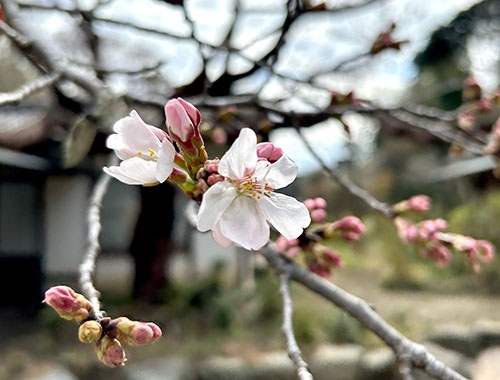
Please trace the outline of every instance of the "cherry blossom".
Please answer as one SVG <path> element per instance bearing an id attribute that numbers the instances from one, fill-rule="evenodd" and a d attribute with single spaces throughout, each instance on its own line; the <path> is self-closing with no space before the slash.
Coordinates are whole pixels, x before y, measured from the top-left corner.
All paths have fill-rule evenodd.
<path id="1" fill-rule="evenodd" d="M 132 111 L 130 115 L 117 121 L 113 127 L 115 134 L 110 135 L 107 140 L 107 147 L 114 150 L 116 155 L 122 160 L 119 166 L 105 167 L 103 170 L 108 174 L 127 184 L 136 185 L 153 185 L 164 182 L 172 172 L 174 164 L 175 149 L 170 138 L 165 131 L 145 123 L 139 116 L 136 111 Z"/>
<path id="2" fill-rule="evenodd" d="M 231 147 L 220 160 L 218 167 L 219 173 L 226 178 L 209 188 L 204 194 L 197 218 L 197 227 L 201 232 L 212 230 L 213 237 L 221 246 L 227 246 L 233 243 L 249 250 L 259 250 L 269 241 L 270 231 L 268 222 L 287 239 L 294 239 L 301 235 L 304 228 L 310 224 L 311 220 L 309 213 L 304 204 L 289 196 L 273 191 L 291 184 L 296 177 L 298 169 L 295 163 L 285 155 L 272 164 L 268 161 L 258 160 L 256 134 L 250 129 L 244 128 Z"/>

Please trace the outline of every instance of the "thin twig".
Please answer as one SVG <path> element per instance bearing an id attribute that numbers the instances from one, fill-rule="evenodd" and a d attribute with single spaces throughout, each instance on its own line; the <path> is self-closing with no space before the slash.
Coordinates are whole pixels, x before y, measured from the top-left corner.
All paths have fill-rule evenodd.
<path id="1" fill-rule="evenodd" d="M 342 173 L 338 168 L 332 168 L 327 165 L 317 153 L 302 133 L 300 126 L 295 125 L 295 128 L 299 136 L 310 153 L 317 161 L 325 172 L 332 178 L 352 194 L 360 199 L 374 209 L 382 213 L 388 217 L 393 218 L 395 214 L 391 206 L 386 203 L 380 201 L 373 196 L 367 191 L 356 184 L 349 178 Z"/>
<path id="2" fill-rule="evenodd" d="M 0 93 L 0 106 L 3 105 L 20 101 L 32 94 L 53 84 L 58 81 L 62 76 L 58 73 L 51 73 L 53 74 L 46 75 L 24 85 L 16 90 L 12 92 L 4 93 Z"/>
<path id="3" fill-rule="evenodd" d="M 111 177 L 103 172 L 95 185 L 90 199 L 87 217 L 88 228 L 87 241 L 88 246 L 79 269 L 80 276 L 79 280 L 81 289 L 92 305 L 95 317 L 99 320 L 104 316 L 104 312 L 100 310 L 100 304 L 99 299 L 100 293 L 95 287 L 93 283 L 93 278 L 96 265 L 96 260 L 100 251 L 99 236 L 102 228 L 101 221 L 101 208 L 103 198 L 107 191 Z M 110 166 L 116 165 L 117 160 L 114 154 L 109 163 Z"/>
<path id="4" fill-rule="evenodd" d="M 300 380 L 312 380 L 313 378 L 312 374 L 308 371 L 308 366 L 303 357 L 294 335 L 292 318 L 293 312 L 293 304 L 290 293 L 289 284 L 289 278 L 288 274 L 283 272 L 279 274 L 280 286 L 280 293 L 282 297 L 283 305 L 283 316 L 282 331 L 285 337 L 288 349 L 288 355 L 296 367 L 297 375 Z"/>
<path id="5" fill-rule="evenodd" d="M 452 369 L 446 366 L 431 354 L 422 346 L 408 339 L 379 316 L 367 302 L 349 293 L 330 282 L 304 269 L 292 261 L 284 257 L 271 245 L 270 245 L 260 252 L 274 269 L 283 273 L 288 273 L 290 280 L 297 282 L 324 298 L 328 300 L 360 322 L 366 328 L 374 333 L 388 346 L 392 349 L 398 358 L 403 357 L 408 359 L 412 366 L 423 369 L 428 374 L 440 380 L 468 380 Z"/>

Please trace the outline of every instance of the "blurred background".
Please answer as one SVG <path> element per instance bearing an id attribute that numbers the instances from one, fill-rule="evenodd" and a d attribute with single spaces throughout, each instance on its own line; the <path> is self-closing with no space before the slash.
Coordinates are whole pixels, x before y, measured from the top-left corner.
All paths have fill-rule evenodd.
<path id="1" fill-rule="evenodd" d="M 478 380 L 499 379 L 500 316 L 500 262 L 492 261 L 475 274 L 466 259 L 456 254 L 448 268 L 440 268 L 399 239 L 393 222 L 348 193 L 323 172 L 292 125 L 302 125 L 304 137 L 329 166 L 337 167 L 376 197 L 391 204 L 421 193 L 432 196 L 433 208 L 428 217 L 447 219 L 450 231 L 492 241 L 499 248 L 500 193 L 495 152 L 484 150 L 494 137 L 491 131 L 499 113 L 500 0 L 367 0 L 361 1 L 251 0 L 1 0 L 0 18 L 31 43 L 0 33 L 0 336 L 0 379 L 249 379 L 294 378 L 280 332 L 281 306 L 277 280 L 262 261 L 242 249 L 217 247 L 209 234 L 197 233 L 185 220 L 186 196 L 167 183 L 152 188 L 125 185 L 113 180 L 103 203 L 101 245 L 95 282 L 109 315 L 156 321 L 164 330 L 164 338 L 154 346 L 131 350 L 128 366 L 114 370 L 102 367 L 91 348 L 78 342 L 75 326 L 58 318 L 54 311 L 42 305 L 43 292 L 55 283 L 77 287 L 78 268 L 86 245 L 86 213 L 91 190 L 109 156 L 105 143 L 114 122 L 135 108 L 148 123 L 164 129 L 163 104 L 178 95 L 196 104 L 203 116 L 202 130 L 210 157 L 220 157 L 245 125 L 254 128 L 261 141 L 271 141 L 284 150 L 299 166 L 299 179 L 285 190 L 301 199 L 323 196 L 328 202 L 328 221 L 356 214 L 368 228 L 359 243 L 331 242 L 333 250 L 340 252 L 345 265 L 334 273 L 330 280 L 374 305 L 379 313 L 410 338 L 428 344 L 445 363 Z M 340 311 L 299 286 L 293 287 L 296 336 L 321 380 L 396 379 L 391 355 L 376 337 Z M 22 87 L 29 83 L 39 85 L 36 92 Z"/>

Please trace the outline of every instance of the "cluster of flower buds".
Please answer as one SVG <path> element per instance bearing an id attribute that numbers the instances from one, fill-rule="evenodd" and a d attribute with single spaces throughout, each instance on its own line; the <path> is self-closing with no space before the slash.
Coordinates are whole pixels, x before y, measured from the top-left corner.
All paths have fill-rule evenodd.
<path id="1" fill-rule="evenodd" d="M 489 262 L 493 260 L 495 256 L 495 248 L 491 242 L 484 240 L 477 240 L 466 236 L 455 234 L 447 234 L 454 249 L 459 252 L 463 253 L 470 260 L 473 270 L 477 272 L 480 270 L 480 262 Z"/>
<path id="2" fill-rule="evenodd" d="M 77 293 L 72 289 L 66 286 L 55 286 L 46 291 L 44 302 L 56 310 L 59 315 L 65 319 L 72 320 L 80 324 L 78 335 L 79 340 L 84 343 L 94 344 L 98 359 L 104 364 L 109 367 L 116 367 L 124 364 L 126 360 L 126 355 L 122 345 L 138 346 L 155 342 L 162 336 L 162 331 L 157 325 L 151 322 L 144 322 L 132 321 L 125 317 L 121 317 L 114 319 L 109 318 L 93 319 L 92 307 L 89 301 L 82 295 Z"/>
<path id="3" fill-rule="evenodd" d="M 304 203 L 309 211 L 311 218 L 312 223 L 321 223 L 325 221 L 327 216 L 326 209 L 327 204 L 325 199 L 319 197 L 314 199 L 305 199 Z"/>
<path id="4" fill-rule="evenodd" d="M 408 40 L 394 40 L 392 34 L 396 28 L 396 24 L 392 23 L 388 30 L 379 34 L 376 39 L 372 46 L 370 53 L 372 55 L 378 54 L 380 52 L 387 49 L 391 49 L 400 50 L 401 45 L 405 44 L 409 42 Z"/>
<path id="5" fill-rule="evenodd" d="M 462 95 L 463 103 L 457 117 L 457 123 L 460 128 L 469 130 L 475 128 L 478 123 L 477 120 L 479 115 L 491 111 L 495 105 L 498 106 L 499 96 L 500 94 L 498 89 L 493 95 L 486 95 L 484 94 L 480 85 L 473 77 L 470 77 L 465 80 Z"/>
<path id="6" fill-rule="evenodd" d="M 404 218 L 400 217 L 396 217 L 395 222 L 400 239 L 405 243 L 414 245 L 418 250 L 421 256 L 431 259 L 439 266 L 446 266 L 450 263 L 452 256 L 450 250 L 440 241 L 440 235 L 447 227 L 447 223 L 444 219 L 425 220 L 417 224 L 415 224 Z"/>
<path id="7" fill-rule="evenodd" d="M 329 277 L 334 269 L 343 266 L 341 256 L 322 243 L 326 240 L 337 238 L 350 242 L 354 242 L 360 239 L 365 227 L 359 218 L 352 216 L 347 216 L 335 222 L 325 222 L 327 216 L 326 212 L 327 202 L 322 198 L 312 198 L 304 200 L 304 202 L 310 214 L 313 224 L 298 238 L 289 240 L 281 235 L 276 241 L 276 248 L 283 254 L 291 259 L 302 259 L 309 270 L 323 277 Z"/>
<path id="8" fill-rule="evenodd" d="M 451 262 L 452 256 L 451 249 L 463 254 L 469 259 L 474 271 L 480 270 L 480 262 L 489 262 L 494 258 L 495 254 L 493 245 L 489 242 L 484 240 L 478 240 L 458 234 L 446 232 L 448 226 L 446 220 L 440 218 L 424 220 L 418 223 L 414 223 L 400 215 L 405 212 L 424 212 L 429 210 L 431 202 L 428 197 L 422 195 L 418 195 L 397 204 L 392 208 L 399 214 L 394 220 L 400 238 L 404 243 L 414 245 L 422 257 L 428 258 L 435 262 L 438 266 L 446 266 Z"/>

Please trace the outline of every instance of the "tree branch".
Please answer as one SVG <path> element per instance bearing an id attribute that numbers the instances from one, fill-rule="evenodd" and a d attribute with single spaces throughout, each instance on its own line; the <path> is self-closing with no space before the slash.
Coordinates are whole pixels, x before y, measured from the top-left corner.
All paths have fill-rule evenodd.
<path id="1" fill-rule="evenodd" d="M 374 197 L 367 191 L 356 184 L 348 177 L 341 172 L 338 168 L 332 168 L 327 165 L 317 153 L 302 133 L 299 125 L 295 124 L 295 128 L 299 136 L 310 153 L 317 161 L 325 172 L 338 183 L 352 194 L 360 199 L 374 209 L 391 218 L 395 217 L 395 213 L 391 206 L 386 203 L 380 201 Z"/>
<path id="2" fill-rule="evenodd" d="M 32 94 L 53 84 L 57 82 L 62 76 L 58 73 L 51 73 L 53 74 L 46 75 L 39 78 L 22 86 L 15 91 L 7 93 L 0 93 L 0 106 L 3 105 L 20 101 Z"/>
<path id="3" fill-rule="evenodd" d="M 405 358 L 411 365 L 422 369 L 430 375 L 442 380 L 468 380 L 452 369 L 446 366 L 431 354 L 422 346 L 408 339 L 385 321 L 373 310 L 367 302 L 349 293 L 330 282 L 302 268 L 276 251 L 272 244 L 260 252 L 272 267 L 282 273 L 288 273 L 290 280 L 297 282 L 324 298 L 328 300 L 360 322 L 366 328 L 373 332 L 388 346 L 393 350 L 397 358 Z"/>
<path id="4" fill-rule="evenodd" d="M 297 375 L 300 380 L 313 380 L 313 375 L 309 372 L 307 364 L 303 358 L 294 334 L 292 317 L 293 313 L 293 304 L 290 293 L 289 284 L 289 277 L 287 273 L 283 272 L 279 273 L 280 287 L 280 292 L 283 303 L 283 316 L 282 331 L 285 337 L 288 349 L 288 355 L 296 367 Z"/>
<path id="5" fill-rule="evenodd" d="M 95 185 L 90 199 L 87 217 L 88 228 L 87 237 L 87 241 L 88 245 L 81 264 L 79 268 L 79 272 L 80 276 L 79 281 L 83 294 L 87 297 L 92 305 L 94 314 L 98 320 L 104 317 L 105 313 L 100 310 L 100 304 L 99 299 L 100 293 L 95 287 L 93 283 L 93 276 L 95 271 L 96 261 L 100 251 L 99 236 L 102 228 L 101 221 L 101 210 L 103 198 L 107 191 L 111 178 L 112 177 L 103 172 Z M 108 166 L 116 165 L 118 161 L 113 153 Z"/>

